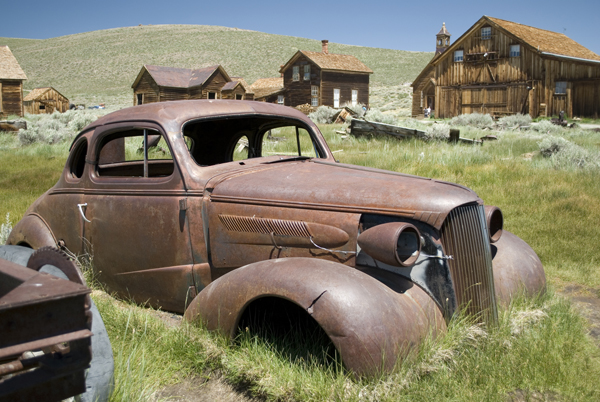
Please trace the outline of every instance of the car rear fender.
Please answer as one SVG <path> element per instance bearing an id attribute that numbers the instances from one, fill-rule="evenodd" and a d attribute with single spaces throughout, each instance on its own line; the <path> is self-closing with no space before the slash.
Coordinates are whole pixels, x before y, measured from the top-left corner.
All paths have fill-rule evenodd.
<path id="1" fill-rule="evenodd" d="M 36 249 L 46 246 L 57 247 L 57 240 L 47 224 L 38 214 L 29 214 L 19 221 L 12 230 L 7 240 L 7 245 L 21 245 Z"/>
<path id="2" fill-rule="evenodd" d="M 380 372 L 391 370 L 399 357 L 404 355 L 425 337 L 445 332 L 446 324 L 441 312 L 436 304 L 424 291 L 407 280 L 398 277 L 394 285 L 388 286 L 359 270 L 334 262 L 309 258 L 286 258 L 263 261 L 239 268 L 221 277 L 209 285 L 192 301 L 185 314 L 185 319 L 189 321 L 201 321 L 211 330 L 218 330 L 231 337 L 235 337 L 241 316 L 252 302 L 263 297 L 273 297 L 285 299 L 301 307 L 314 318 L 333 342 L 347 368 L 358 375 L 375 375 Z"/>

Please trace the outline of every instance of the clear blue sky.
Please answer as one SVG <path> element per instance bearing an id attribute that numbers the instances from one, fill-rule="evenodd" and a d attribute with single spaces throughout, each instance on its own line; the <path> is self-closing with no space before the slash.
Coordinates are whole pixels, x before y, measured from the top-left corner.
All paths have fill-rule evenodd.
<path id="1" fill-rule="evenodd" d="M 435 47 L 435 36 L 444 21 L 454 41 L 483 15 L 487 15 L 565 34 L 589 49 L 600 55 L 600 0 L 550 0 L 544 1 L 512 0 L 488 1 L 484 0 L 412 1 L 370 0 L 314 1 L 231 0 L 227 1 L 181 0 L 150 0 L 135 2 L 126 0 L 82 1 L 0 0 L 1 16 L 0 37 L 43 39 L 90 31 L 146 24 L 182 24 L 217 25 L 320 40 L 327 39 L 331 42 L 364 46 L 416 51 L 433 51 Z"/>

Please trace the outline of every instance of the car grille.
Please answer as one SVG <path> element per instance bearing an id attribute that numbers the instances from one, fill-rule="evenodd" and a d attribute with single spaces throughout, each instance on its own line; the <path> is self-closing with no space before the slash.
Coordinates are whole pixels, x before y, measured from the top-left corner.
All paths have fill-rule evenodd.
<path id="1" fill-rule="evenodd" d="M 481 321 L 496 321 L 497 314 L 492 265 L 491 251 L 483 206 L 472 204 L 458 207 L 451 211 L 443 225 L 441 233 L 442 242 L 446 255 L 453 257 L 448 261 L 458 305 L 461 310 L 474 315 Z"/>

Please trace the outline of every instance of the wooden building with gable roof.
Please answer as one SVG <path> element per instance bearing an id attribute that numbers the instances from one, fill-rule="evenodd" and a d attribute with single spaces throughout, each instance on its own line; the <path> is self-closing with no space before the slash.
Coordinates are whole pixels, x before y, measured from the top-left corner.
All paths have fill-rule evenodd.
<path id="1" fill-rule="evenodd" d="M 6 117 L 9 115 L 14 115 L 23 116 L 23 82 L 27 77 L 14 56 L 8 46 L 0 46 L 0 117 Z"/>
<path id="2" fill-rule="evenodd" d="M 46 87 L 42 88 L 35 88 L 23 99 L 23 108 L 25 113 L 34 114 L 51 114 L 56 111 L 63 113 L 69 110 L 70 104 L 69 100 L 52 87 Z"/>
<path id="3" fill-rule="evenodd" d="M 216 65 L 199 69 L 190 69 L 144 65 L 138 75 L 132 86 L 134 94 L 133 105 L 138 105 L 157 102 L 177 100 L 196 99 L 219 99 L 233 95 L 232 99 L 237 99 L 236 95 L 241 94 L 243 99 L 246 93 L 246 87 L 238 79 L 237 84 L 230 84 L 226 89 L 225 86 L 233 81 L 221 65 Z"/>
<path id="4" fill-rule="evenodd" d="M 283 77 L 273 77 L 269 78 L 262 78 L 255 81 L 250 87 L 251 90 L 254 94 L 254 99 L 258 101 L 262 101 L 270 103 L 275 103 L 284 104 L 284 94 Z"/>
<path id="5" fill-rule="evenodd" d="M 362 103 L 368 106 L 369 102 L 369 78 L 373 71 L 352 55 L 330 54 L 328 50 L 328 40 L 322 40 L 322 52 L 302 51 L 297 51 L 292 57 L 280 70 L 283 76 L 284 96 L 284 104 L 293 107 L 308 104 L 314 107 L 324 105 L 338 108 L 347 103 L 352 104 Z"/>
<path id="6" fill-rule="evenodd" d="M 600 114 L 600 56 L 562 34 L 487 16 L 483 17 L 453 43 L 449 43 L 450 34 L 444 27 L 436 36 L 436 54 L 413 83 L 413 116 L 423 115 L 423 109 L 430 105 L 436 117 L 445 118 L 476 112 L 502 116 L 519 113 L 529 114 L 533 117 L 558 115 L 563 110 L 567 116 L 596 117 Z"/>
<path id="7" fill-rule="evenodd" d="M 226 83 L 221 90 L 222 99 L 249 100 L 254 100 L 254 95 L 248 85 L 243 78 L 239 77 L 231 77 L 231 81 Z"/>

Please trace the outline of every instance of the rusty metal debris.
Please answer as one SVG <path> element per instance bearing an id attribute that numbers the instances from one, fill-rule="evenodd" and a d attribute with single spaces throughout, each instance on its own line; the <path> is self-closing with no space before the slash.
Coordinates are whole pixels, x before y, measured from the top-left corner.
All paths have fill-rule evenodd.
<path id="1" fill-rule="evenodd" d="M 0 401 L 34 400 L 57 401 L 86 392 L 85 373 L 91 360 L 91 315 L 88 295 L 90 291 L 87 287 L 1 259 L 0 260 L 0 343 Z M 45 254 L 40 253 L 33 263 L 38 265 Z"/>
<path id="2" fill-rule="evenodd" d="M 425 336 L 443 333 L 453 314 L 469 313 L 486 322 L 495 320 L 497 305 L 509 302 L 518 292 L 536 293 L 545 290 L 544 270 L 534 251 L 524 242 L 502 228 L 502 216 L 498 208 L 484 208 L 482 200 L 470 189 L 456 184 L 337 162 L 316 125 L 298 110 L 263 102 L 202 100 L 154 103 L 121 110 L 104 116 L 83 130 L 75 139 L 64 170 L 57 184 L 31 206 L 22 220 L 14 228 L 7 242 L 35 248 L 60 244 L 75 254 L 92 253 L 97 277 L 109 291 L 127 299 L 173 311 L 234 337 L 246 311 L 291 303 L 318 323 L 335 345 L 346 367 L 357 375 L 373 375 L 389 369 Z M 166 152 L 148 150 L 149 139 L 159 135 Z M 134 152 L 142 144 L 146 144 L 141 153 Z"/>

